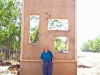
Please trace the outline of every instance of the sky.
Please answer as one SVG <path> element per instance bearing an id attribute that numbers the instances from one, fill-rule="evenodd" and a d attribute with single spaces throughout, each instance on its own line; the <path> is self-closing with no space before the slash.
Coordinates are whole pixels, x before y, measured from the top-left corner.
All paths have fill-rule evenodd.
<path id="1" fill-rule="evenodd" d="M 76 4 L 77 8 L 76 11 L 78 12 L 76 13 L 77 17 L 76 20 L 77 18 L 77 48 L 79 51 L 80 46 L 81 48 L 82 43 L 86 42 L 90 39 L 94 39 L 96 37 L 100 34 L 100 0 L 77 0 L 77 6 Z M 20 0 L 21 2 L 23 1 L 21 0 Z"/>
<path id="2" fill-rule="evenodd" d="M 83 43 L 90 39 L 94 39 L 96 37 L 100 34 L 100 0 L 77 0 L 77 48 L 79 49 L 82 44 Z"/>

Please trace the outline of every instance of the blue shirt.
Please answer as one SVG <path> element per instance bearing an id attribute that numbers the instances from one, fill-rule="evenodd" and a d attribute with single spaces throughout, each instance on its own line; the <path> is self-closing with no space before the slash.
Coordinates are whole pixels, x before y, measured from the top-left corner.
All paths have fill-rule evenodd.
<path id="1" fill-rule="evenodd" d="M 53 55 L 51 51 L 47 51 L 49 52 L 43 52 L 41 55 L 41 60 L 42 58 L 44 62 L 51 61 L 52 61 L 52 59 Z"/>

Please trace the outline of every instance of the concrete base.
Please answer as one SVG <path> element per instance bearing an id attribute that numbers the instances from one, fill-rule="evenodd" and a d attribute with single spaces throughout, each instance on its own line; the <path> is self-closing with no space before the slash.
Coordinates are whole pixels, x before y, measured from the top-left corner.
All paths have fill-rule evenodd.
<path id="1" fill-rule="evenodd" d="M 66 62 L 54 62 L 53 65 L 53 75 L 77 75 L 77 63 L 73 62 L 72 63 Z M 42 70 L 42 63 L 41 62 L 37 62 L 27 61 L 29 62 L 23 61 L 25 62 L 21 62 L 21 71 L 20 75 L 43 75 Z"/>

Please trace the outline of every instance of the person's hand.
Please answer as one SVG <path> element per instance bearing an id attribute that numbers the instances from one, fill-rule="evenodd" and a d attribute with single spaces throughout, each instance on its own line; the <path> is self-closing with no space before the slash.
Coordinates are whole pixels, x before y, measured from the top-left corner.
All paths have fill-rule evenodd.
<path id="1" fill-rule="evenodd" d="M 54 63 L 54 58 L 52 58 L 52 63 Z"/>
<path id="2" fill-rule="evenodd" d="M 43 60 L 41 60 L 41 63 L 43 63 Z"/>

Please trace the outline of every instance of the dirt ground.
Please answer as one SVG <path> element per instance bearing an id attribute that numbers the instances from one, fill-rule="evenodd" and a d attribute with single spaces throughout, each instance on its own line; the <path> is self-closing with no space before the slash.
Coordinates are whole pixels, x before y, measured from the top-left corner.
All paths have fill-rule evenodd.
<path id="1" fill-rule="evenodd" d="M 78 52 L 77 55 L 77 75 L 100 75 L 100 53 L 90 53 L 82 52 Z M 8 68 L 10 66 L 0 66 L 0 75 L 16 75 L 16 70 L 15 72 L 13 71 L 9 71 Z"/>
<path id="2" fill-rule="evenodd" d="M 77 59 L 78 63 L 77 61 L 78 66 L 76 67 L 78 67 L 77 70 L 77 75 L 100 75 L 100 53 L 90 53 L 82 52 L 78 52 L 77 55 Z"/>

